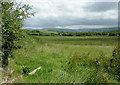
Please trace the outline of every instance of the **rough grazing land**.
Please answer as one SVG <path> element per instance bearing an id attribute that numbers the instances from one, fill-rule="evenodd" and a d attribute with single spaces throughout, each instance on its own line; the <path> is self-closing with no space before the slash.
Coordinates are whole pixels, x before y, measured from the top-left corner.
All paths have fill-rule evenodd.
<path id="1" fill-rule="evenodd" d="M 99 37 L 101 36 L 94 37 L 96 36 L 88 37 L 71 37 L 53 36 L 28 36 L 20 42 L 23 44 L 23 48 L 14 51 L 13 57 L 8 61 L 10 61 L 9 68 L 9 73 L 5 74 L 9 76 L 8 81 L 15 79 L 14 80 L 13 82 L 34 83 L 86 83 L 117 83 L 119 82 L 114 75 L 109 72 L 106 68 L 112 55 L 112 53 L 114 49 L 117 45 L 117 38 L 115 37 Z M 33 70 L 39 68 L 37 67 L 41 67 L 41 69 L 37 70 L 33 75 L 29 75 L 27 74 L 33 71 Z"/>

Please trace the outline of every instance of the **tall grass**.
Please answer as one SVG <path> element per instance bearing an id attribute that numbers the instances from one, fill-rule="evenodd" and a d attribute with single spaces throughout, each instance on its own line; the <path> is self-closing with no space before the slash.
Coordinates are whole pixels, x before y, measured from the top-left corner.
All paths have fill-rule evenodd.
<path id="1" fill-rule="evenodd" d="M 8 74 L 7 75 L 9 76 L 8 80 L 13 80 L 11 79 L 18 78 L 13 82 L 22 83 L 117 83 L 119 82 L 114 76 L 110 71 L 109 73 L 108 67 L 110 64 L 109 60 L 110 60 L 113 53 L 112 53 L 114 49 L 113 43 L 117 40 L 113 39 L 115 41 L 111 44 L 109 44 L 109 42 L 104 40 L 104 41 L 101 42 L 105 45 L 101 45 L 94 39 L 90 41 L 89 40 L 88 38 L 90 37 L 84 38 L 88 40 L 85 40 L 86 43 L 84 43 L 84 39 L 83 41 L 76 42 L 80 44 L 75 45 L 76 41 L 74 41 L 71 43 L 70 41 L 64 42 L 59 41 L 59 43 L 58 43 L 55 41 L 56 39 L 61 40 L 59 39 L 64 39 L 64 40 L 69 38 L 71 40 L 73 37 L 66 37 L 56 36 L 52 37 L 40 36 L 27 36 L 26 38 L 22 40 L 21 44 L 23 44 L 23 46 L 21 49 L 15 50 L 14 51 L 13 58 L 10 59 L 10 65 L 8 66 L 9 70 Z M 41 67 L 42 68 L 33 75 L 25 75 L 22 73 L 26 73 L 24 71 L 26 68 L 28 72 L 30 72 L 39 67 L 40 65 Z M 77 38 L 82 38 L 80 37 L 74 37 L 76 39 Z M 90 42 L 93 42 L 93 44 L 89 43 Z M 88 44 L 87 46 L 86 44 L 87 42 Z M 22 77 L 18 77 L 21 76 L 22 74 Z M 92 37 L 95 38 L 97 37 Z"/>

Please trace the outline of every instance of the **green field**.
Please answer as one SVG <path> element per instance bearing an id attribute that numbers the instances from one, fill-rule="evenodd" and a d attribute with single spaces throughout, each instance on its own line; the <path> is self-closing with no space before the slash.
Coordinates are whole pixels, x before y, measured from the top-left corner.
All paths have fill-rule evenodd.
<path id="1" fill-rule="evenodd" d="M 13 57 L 9 59 L 9 73 L 5 74 L 9 76 L 8 80 L 10 81 L 15 80 L 12 82 L 19 83 L 68 83 L 120 83 L 120 82 L 115 76 L 105 69 L 105 67 L 107 67 L 108 62 L 112 55 L 113 50 L 114 50 L 118 43 L 118 41 L 117 37 L 113 36 L 114 37 L 102 36 L 92 36 L 88 37 L 88 36 L 83 37 L 79 37 L 71 36 L 72 37 L 66 36 L 25 36 L 27 37 L 20 41 L 23 46 L 21 49 L 14 50 L 13 55 Z M 23 68 L 27 68 L 30 73 L 32 71 L 37 68 L 40 67 L 42 68 L 34 73 L 36 74 L 30 75 L 23 74 Z M 97 63 L 96 64 L 96 60 L 98 60 L 101 62 Z"/>

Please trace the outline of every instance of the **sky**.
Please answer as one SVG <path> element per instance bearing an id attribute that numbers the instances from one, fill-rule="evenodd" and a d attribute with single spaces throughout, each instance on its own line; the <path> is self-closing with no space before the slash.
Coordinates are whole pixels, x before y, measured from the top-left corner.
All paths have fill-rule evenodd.
<path id="1" fill-rule="evenodd" d="M 102 26 L 107 25 L 118 25 L 118 0 L 17 0 L 15 1 L 20 2 L 34 6 L 33 7 L 32 12 L 36 12 L 36 14 L 30 18 L 26 19 L 24 22 L 24 26 L 27 27 L 41 27 L 43 28 L 52 27 L 71 26 L 76 25 L 74 26 L 79 25 L 85 26 L 88 25 L 98 25 Z"/>

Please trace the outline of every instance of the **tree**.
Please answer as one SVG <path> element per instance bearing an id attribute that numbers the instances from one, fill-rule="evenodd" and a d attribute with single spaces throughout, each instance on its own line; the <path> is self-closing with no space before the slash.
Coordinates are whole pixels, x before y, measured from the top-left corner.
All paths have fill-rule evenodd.
<path id="1" fill-rule="evenodd" d="M 23 25 L 23 21 L 28 17 L 30 17 L 30 15 L 34 15 L 34 13 L 32 13 L 28 10 L 32 9 L 32 7 L 28 5 L 24 4 L 25 5 L 19 4 L 18 3 L 11 1 L 7 1 L 9 2 L 1 2 L 2 10 L 1 18 L 2 20 L 1 19 L 2 23 L 2 50 L 3 54 L 2 59 L 2 66 L 4 67 L 8 65 L 8 58 L 11 54 L 12 56 L 12 50 L 15 49 L 19 48 L 20 46 L 18 45 L 20 38 L 21 40 L 22 34 L 22 29 L 20 29 Z"/>

